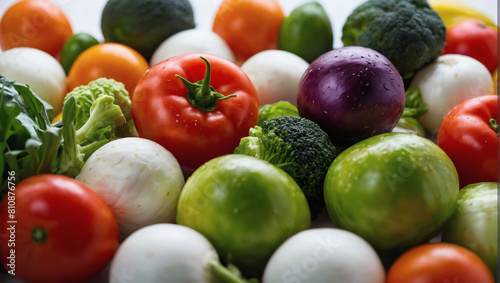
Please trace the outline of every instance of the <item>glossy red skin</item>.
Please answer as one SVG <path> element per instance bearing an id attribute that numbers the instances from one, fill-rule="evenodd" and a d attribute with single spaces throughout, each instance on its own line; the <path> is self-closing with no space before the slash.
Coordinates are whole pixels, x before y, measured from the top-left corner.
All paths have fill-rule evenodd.
<path id="1" fill-rule="evenodd" d="M 442 54 L 460 54 L 472 57 L 484 64 L 492 74 L 498 67 L 498 38 L 497 31 L 493 28 L 477 20 L 465 20 L 447 28 L 446 43 Z"/>
<path id="2" fill-rule="evenodd" d="M 132 97 L 132 114 L 139 136 L 152 140 L 162 145 L 174 155 L 185 172 L 191 172 L 210 159 L 227 154 L 232 153 L 239 144 L 241 138 L 247 136 L 250 128 L 256 125 L 259 104 L 256 90 L 247 75 L 235 64 L 227 60 L 213 55 L 197 53 L 190 53 L 173 57 L 157 64 L 149 69 L 140 80 Z M 206 64 L 199 56 L 205 57 L 211 63 L 211 85 L 218 92 L 224 95 L 236 94 L 236 97 L 218 101 L 217 106 L 214 111 L 204 112 L 193 106 L 187 99 L 187 89 L 180 79 L 174 76 L 179 75 L 191 82 L 196 82 L 205 78 Z"/>
<path id="3" fill-rule="evenodd" d="M 460 181 L 460 187 L 462 188 L 469 184 L 480 182 L 499 182 L 499 144 L 498 135 L 490 125 L 489 120 L 493 118 L 499 121 L 498 108 L 498 96 L 494 95 L 486 95 L 470 99 L 458 105 L 450 111 L 444 119 L 439 131 L 437 139 L 438 146 L 443 149 L 453 162 L 457 170 Z"/>
<path id="4" fill-rule="evenodd" d="M 96 193 L 79 182 L 66 176 L 45 174 L 28 178 L 17 184 L 14 191 L 15 195 L 15 247 L 7 247 L 10 233 L 7 229 L 10 225 L 8 215 L 8 196 L 4 197 L 0 205 L 0 260 L 6 270 L 10 270 L 7 260 L 11 249 L 15 249 L 15 276 L 26 282 L 34 282 L 38 283 L 49 282 L 85 282 L 96 276 L 110 261 L 118 246 L 118 225 L 109 208 Z M 47 238 L 44 244 L 39 244 L 33 241 L 31 235 L 34 227 L 43 227 L 47 232 Z"/>
<path id="5" fill-rule="evenodd" d="M 332 50 L 322 55 L 312 62 L 300 80 L 297 101 L 299 115 L 315 122 L 327 133 L 334 144 L 345 148 L 371 136 L 392 131 L 404 111 L 405 93 L 403 81 L 398 71 L 388 59 L 377 51 L 363 47 L 352 46 Z"/>
<path id="6" fill-rule="evenodd" d="M 494 278 L 487 266 L 477 255 L 463 247 L 457 245 L 446 243 L 430 243 L 418 246 L 409 250 L 399 257 L 390 268 L 387 275 L 386 283 L 441 283 L 445 282 L 462 283 L 473 283 L 471 282 L 491 283 L 495 282 Z"/>

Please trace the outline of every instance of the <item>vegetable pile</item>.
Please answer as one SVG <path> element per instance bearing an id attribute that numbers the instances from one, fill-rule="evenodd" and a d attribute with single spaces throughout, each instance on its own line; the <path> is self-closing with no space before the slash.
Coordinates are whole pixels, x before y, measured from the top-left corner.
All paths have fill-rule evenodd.
<path id="1" fill-rule="evenodd" d="M 211 20 L 211 29 L 200 28 L 190 0 L 107 0 L 101 15 L 102 43 L 96 34 L 76 32 L 61 8 L 51 0 L 19 0 L 0 19 L 0 280 L 7 281 L 13 276 L 24 282 L 188 282 L 205 283 L 448 282 L 498 282 L 498 212 L 499 156 L 497 75 L 498 71 L 498 44 L 496 23 L 475 9 L 451 0 L 367 0 L 351 11 L 339 34 L 333 34 L 330 8 L 312 0 L 285 11 L 278 0 L 222 0 Z M 334 36 L 341 38 L 343 46 L 333 47 Z M 45 25 L 34 21 L 42 14 Z"/>

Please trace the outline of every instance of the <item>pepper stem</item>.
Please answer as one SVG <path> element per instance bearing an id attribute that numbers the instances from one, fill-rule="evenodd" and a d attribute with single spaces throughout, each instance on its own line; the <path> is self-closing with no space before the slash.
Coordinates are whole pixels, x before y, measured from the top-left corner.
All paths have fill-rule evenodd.
<path id="1" fill-rule="evenodd" d="M 491 128 L 497 133 L 498 133 L 499 125 L 498 125 L 496 120 L 493 118 L 492 117 L 489 121 Z"/>
<path id="2" fill-rule="evenodd" d="M 47 239 L 47 237 L 48 235 L 46 230 L 40 227 L 36 227 L 32 229 L 31 237 L 34 242 L 38 244 L 44 244 Z"/>
<path id="3" fill-rule="evenodd" d="M 226 96 L 216 91 L 215 88 L 210 85 L 211 73 L 211 67 L 209 61 L 203 57 L 199 57 L 206 62 L 207 68 L 203 79 L 194 83 L 190 82 L 186 79 L 178 75 L 175 76 L 181 80 L 188 90 L 187 97 L 188 101 L 195 107 L 199 109 L 204 112 L 209 112 L 215 110 L 219 100 L 224 100 L 237 95 L 234 94 Z"/>

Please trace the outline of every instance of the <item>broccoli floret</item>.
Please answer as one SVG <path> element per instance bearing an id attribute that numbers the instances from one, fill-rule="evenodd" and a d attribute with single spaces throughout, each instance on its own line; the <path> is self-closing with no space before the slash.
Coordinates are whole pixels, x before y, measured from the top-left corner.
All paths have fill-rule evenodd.
<path id="1" fill-rule="evenodd" d="M 440 16 L 429 4 L 426 0 L 369 0 L 356 8 L 348 17 L 343 27 L 342 38 L 344 46 L 362 46 L 376 50 L 388 58 L 395 66 L 404 79 L 409 79 L 420 69 L 440 56 L 444 47 L 446 35 L 446 28 Z"/>
<path id="2" fill-rule="evenodd" d="M 252 156 L 268 161 L 288 173 L 296 182 L 302 190 L 308 202 L 311 212 L 311 218 L 314 220 L 324 207 L 323 183 L 329 167 L 336 157 L 336 150 L 328 136 L 317 124 L 310 120 L 301 117 L 293 116 L 281 116 L 264 121 L 261 126 L 256 126 L 250 129 L 249 136 L 241 139 L 239 146 L 235 149 L 234 153 Z"/>
<path id="3" fill-rule="evenodd" d="M 112 99 L 112 103 L 118 106 L 122 113 L 123 119 L 116 124 L 117 136 L 122 137 L 129 136 L 133 133 L 134 127 L 131 111 L 131 102 L 129 94 L 123 83 L 111 79 L 103 78 L 99 78 L 85 85 L 77 87 L 66 95 L 65 102 L 71 97 L 75 97 L 77 106 L 77 110 L 75 120 L 75 127 L 78 131 L 84 124 L 87 124 L 89 120 L 97 101 L 104 96 L 111 97 Z"/>
<path id="4" fill-rule="evenodd" d="M 131 103 L 129 95 L 123 84 L 111 79 L 101 78 L 91 82 L 87 85 L 78 87 L 66 95 L 63 108 L 62 129 L 63 138 L 62 153 L 54 170 L 59 174 L 75 177 L 80 171 L 84 163 L 93 152 L 105 144 L 111 141 L 119 138 L 132 136 L 135 128 L 131 113 Z"/>

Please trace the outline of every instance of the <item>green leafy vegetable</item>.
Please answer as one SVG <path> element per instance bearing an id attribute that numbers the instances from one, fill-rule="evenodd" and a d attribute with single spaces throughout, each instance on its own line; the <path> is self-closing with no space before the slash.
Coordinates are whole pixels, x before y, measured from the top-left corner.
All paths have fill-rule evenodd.
<path id="1" fill-rule="evenodd" d="M 53 158 L 58 154 L 59 146 L 62 138 L 60 126 L 51 126 L 51 120 L 54 116 L 52 107 L 41 99 L 33 92 L 30 90 L 29 86 L 10 81 L 0 75 L 0 149 L 2 153 L 0 156 L 0 169 L 2 175 L 0 191 L 0 197 L 6 194 L 7 187 L 8 171 L 15 171 L 16 182 L 33 175 L 51 172 Z"/>
<path id="2" fill-rule="evenodd" d="M 10 81 L 4 77 L 0 75 L 0 151 L 0 169 L 2 176 L 0 183 L 0 197 L 4 196 L 8 187 L 7 183 L 9 171 L 14 171 L 17 182 L 34 175 L 45 173 L 54 173 L 75 177 L 81 169 L 85 160 L 98 148 L 110 141 L 122 137 L 133 136 L 134 126 L 131 114 L 131 105 L 129 96 L 122 83 L 106 79 L 99 79 L 90 83 L 86 86 L 78 87 L 66 97 L 63 109 L 63 120 L 54 124 L 50 124 L 54 116 L 52 107 L 40 98 L 26 85 Z"/>
<path id="3" fill-rule="evenodd" d="M 392 132 L 403 132 L 408 133 L 415 134 L 422 137 L 426 137 L 426 131 L 418 120 L 417 118 L 427 112 L 427 108 L 420 95 L 420 91 L 418 87 L 414 86 L 410 86 L 405 93 L 405 107 L 402 115 Z"/>
<path id="4" fill-rule="evenodd" d="M 249 136 L 241 139 L 239 146 L 235 149 L 234 153 L 248 155 L 268 161 L 288 173 L 296 182 L 304 193 L 308 202 L 311 212 L 311 218 L 315 219 L 322 210 L 324 206 L 323 187 L 324 178 L 330 165 L 336 157 L 336 150 L 325 132 L 315 123 L 305 118 L 293 116 L 277 117 L 264 121 L 262 125 L 250 129 Z"/>
<path id="5" fill-rule="evenodd" d="M 424 102 L 421 97 L 419 88 L 415 86 L 412 85 L 406 90 L 405 95 L 405 107 L 403 112 L 402 117 L 408 117 L 417 118 L 426 113 L 427 112 L 427 108 Z"/>
<path id="6" fill-rule="evenodd" d="M 272 104 L 266 104 L 260 107 L 258 113 L 258 120 L 257 125 L 261 126 L 264 121 L 275 117 L 288 116 L 299 116 L 298 110 L 294 105 L 287 101 L 282 101 Z"/>

